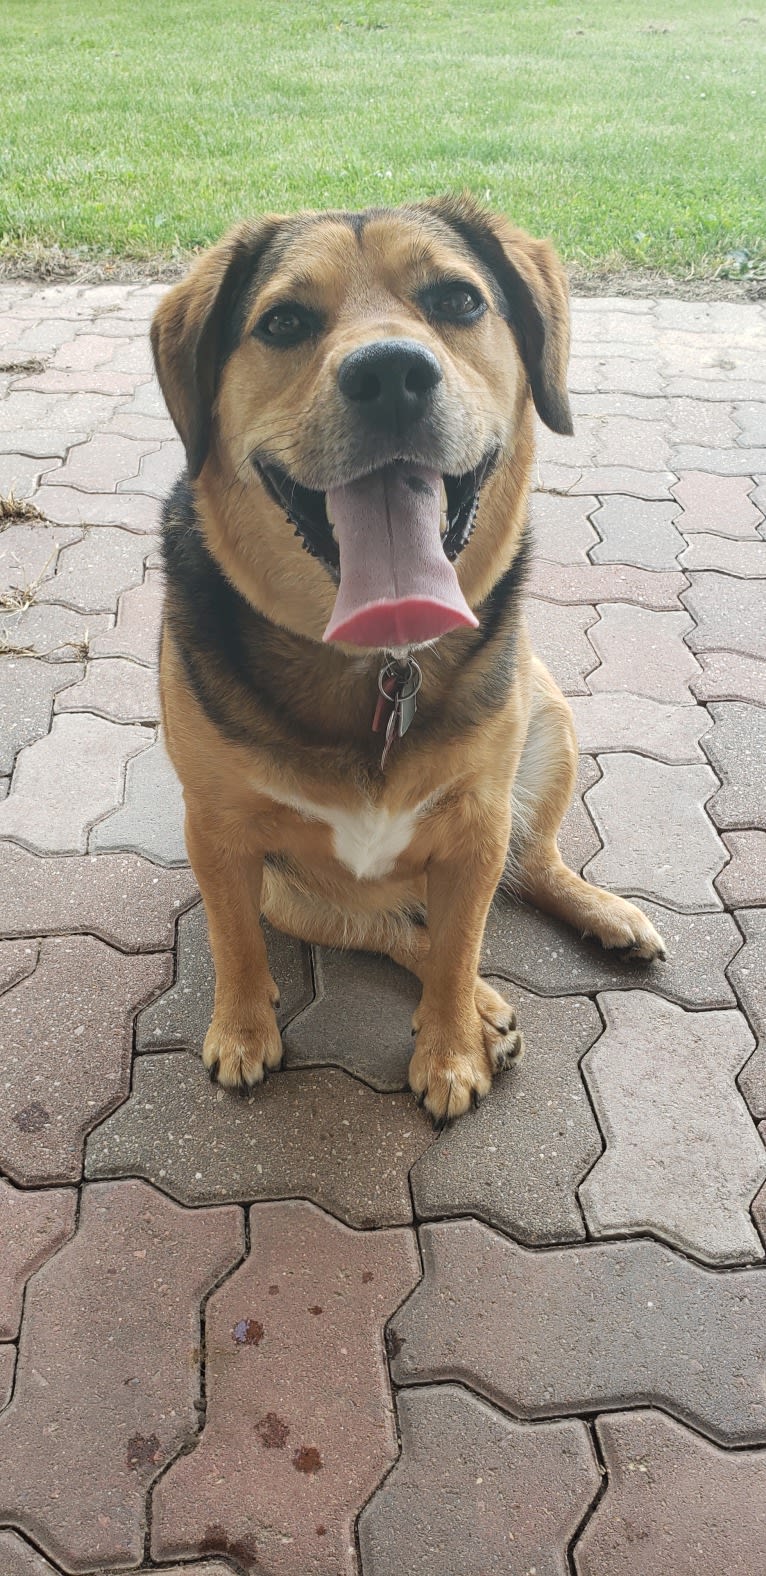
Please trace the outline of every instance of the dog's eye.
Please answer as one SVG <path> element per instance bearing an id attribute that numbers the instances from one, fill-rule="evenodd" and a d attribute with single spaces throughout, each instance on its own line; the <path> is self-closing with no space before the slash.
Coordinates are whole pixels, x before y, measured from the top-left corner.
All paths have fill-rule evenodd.
<path id="1" fill-rule="evenodd" d="M 297 306 L 287 305 L 270 310 L 257 323 L 256 332 L 259 337 L 269 342 L 283 346 L 296 344 L 312 335 L 315 330 L 315 325 L 309 315 Z"/>
<path id="2" fill-rule="evenodd" d="M 480 293 L 473 286 L 460 282 L 436 287 L 428 292 L 426 300 L 427 309 L 432 316 L 444 321 L 465 322 L 477 319 L 486 310 L 486 303 Z"/>

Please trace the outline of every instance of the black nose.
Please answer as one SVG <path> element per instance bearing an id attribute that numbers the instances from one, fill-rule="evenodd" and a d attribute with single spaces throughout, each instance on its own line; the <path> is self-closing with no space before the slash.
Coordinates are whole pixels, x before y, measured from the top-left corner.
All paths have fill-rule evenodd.
<path id="1" fill-rule="evenodd" d="M 405 339 L 376 340 L 362 346 L 345 357 L 338 371 L 338 383 L 341 391 L 348 400 L 364 409 L 364 413 L 376 421 L 394 421 L 399 425 L 413 421 L 423 414 L 432 391 L 442 379 L 443 375 L 439 362 L 427 348 L 413 340 Z"/>

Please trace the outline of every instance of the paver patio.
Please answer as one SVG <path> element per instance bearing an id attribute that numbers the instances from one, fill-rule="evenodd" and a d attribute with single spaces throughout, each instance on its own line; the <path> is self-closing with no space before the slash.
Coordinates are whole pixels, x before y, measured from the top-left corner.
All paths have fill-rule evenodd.
<path id="1" fill-rule="evenodd" d="M 313 951 L 272 931 L 268 948 L 281 991 L 286 1070 L 243 1100 L 210 1085 L 198 1059 L 214 986 L 203 915 L 183 847 L 181 798 L 157 731 L 158 509 L 182 455 L 151 373 L 147 329 L 161 285 L 0 285 L 0 491 L 33 502 L 42 517 L 0 521 L 0 1576 L 162 1571 L 168 1576 L 766 1576 L 766 304 L 581 299 L 573 303 L 573 439 L 542 433 L 532 510 L 536 546 L 527 603 L 536 644 L 574 704 L 583 759 L 561 846 L 575 867 L 642 901 L 668 942 L 668 962 L 645 970 L 606 956 L 544 917 L 502 900 L 489 917 L 483 971 L 517 1000 L 527 1059 L 500 1077 L 483 1107 L 437 1138 L 405 1089 L 414 983 L 385 961 Z"/>

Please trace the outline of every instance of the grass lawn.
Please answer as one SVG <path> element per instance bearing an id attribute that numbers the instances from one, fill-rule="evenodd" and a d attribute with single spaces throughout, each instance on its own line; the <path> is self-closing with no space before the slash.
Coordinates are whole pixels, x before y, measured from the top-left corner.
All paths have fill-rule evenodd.
<path id="1" fill-rule="evenodd" d="M 235 218 L 267 209 L 389 202 L 465 186 L 535 232 L 552 235 L 566 258 L 585 267 L 660 268 L 679 275 L 712 273 L 733 250 L 762 261 L 766 256 L 766 4 L 759 0 L 366 0 L 3 0 L 0 9 L 0 248 L 7 256 L 49 247 L 151 260 L 208 243 Z"/>

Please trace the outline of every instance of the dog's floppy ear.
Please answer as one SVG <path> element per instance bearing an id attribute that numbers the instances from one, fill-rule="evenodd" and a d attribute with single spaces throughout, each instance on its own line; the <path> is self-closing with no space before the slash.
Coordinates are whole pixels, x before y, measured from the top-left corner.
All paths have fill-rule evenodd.
<path id="1" fill-rule="evenodd" d="M 569 436 L 574 430 L 566 383 L 570 339 L 568 283 L 563 266 L 550 242 L 534 239 L 502 217 L 488 213 L 468 195 L 458 197 L 432 200 L 426 204 L 456 231 L 498 282 L 505 302 L 504 311 L 516 336 L 536 409 L 544 423 L 555 432 Z"/>
<path id="2" fill-rule="evenodd" d="M 190 478 L 194 479 L 202 469 L 209 448 L 213 407 L 219 375 L 227 353 L 234 347 L 231 325 L 236 322 L 237 307 L 255 271 L 259 258 L 283 221 L 271 215 L 261 221 L 241 223 L 197 260 L 188 275 L 172 288 L 157 307 L 151 326 L 151 341 L 157 375 L 168 409 L 185 447 Z"/>

